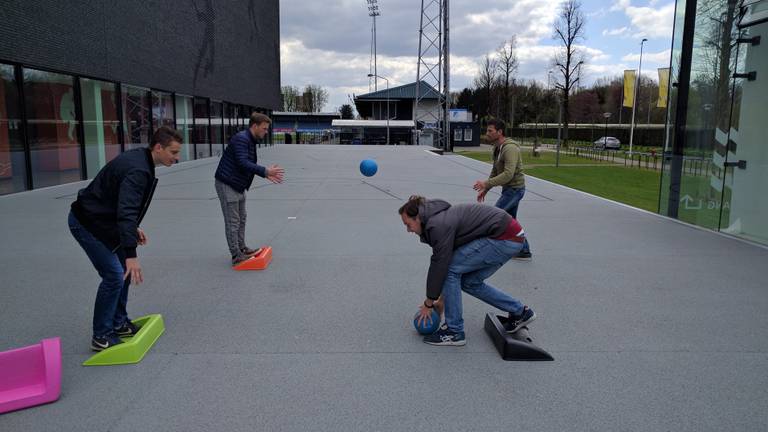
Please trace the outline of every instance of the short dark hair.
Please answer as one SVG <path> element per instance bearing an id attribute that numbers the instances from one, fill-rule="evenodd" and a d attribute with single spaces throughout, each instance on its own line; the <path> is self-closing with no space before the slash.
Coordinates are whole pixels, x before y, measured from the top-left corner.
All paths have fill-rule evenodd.
<path id="1" fill-rule="evenodd" d="M 487 126 L 493 126 L 496 130 L 501 132 L 503 136 L 505 133 L 506 125 L 504 121 L 499 119 L 491 119 L 487 121 Z"/>
<path id="2" fill-rule="evenodd" d="M 426 199 L 423 196 L 413 195 L 409 197 L 407 202 L 399 208 L 398 213 L 401 215 L 405 213 L 408 217 L 413 218 L 419 215 L 419 205 L 423 205 Z"/>
<path id="3" fill-rule="evenodd" d="M 271 119 L 267 116 L 261 113 L 255 112 L 253 112 L 250 117 L 249 124 L 249 129 L 252 125 L 257 124 L 266 123 L 271 124 Z"/>
<path id="4" fill-rule="evenodd" d="M 162 126 L 155 131 L 152 137 L 150 148 L 154 147 L 158 143 L 164 148 L 168 147 L 173 141 L 177 142 L 181 144 L 183 142 L 183 138 L 179 132 L 172 128 L 167 126 Z"/>

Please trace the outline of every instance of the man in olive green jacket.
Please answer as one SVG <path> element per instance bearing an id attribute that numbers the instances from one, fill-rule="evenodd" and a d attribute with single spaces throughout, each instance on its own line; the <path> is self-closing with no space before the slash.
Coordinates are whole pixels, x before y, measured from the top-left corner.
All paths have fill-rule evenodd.
<path id="1" fill-rule="evenodd" d="M 525 178 L 523 172 L 523 166 L 520 147 L 509 138 L 505 138 L 504 133 L 506 125 L 502 120 L 492 119 L 487 123 L 486 136 L 487 140 L 494 145 L 493 156 L 493 166 L 488 180 L 477 180 L 473 187 L 478 193 L 477 202 L 483 202 L 488 191 L 492 188 L 498 186 L 502 187 L 501 196 L 495 204 L 496 207 L 503 209 L 514 218 L 517 219 L 517 211 L 520 203 L 525 193 Z M 523 248 L 518 255 L 516 259 L 532 259 L 529 243 L 526 240 Z"/>

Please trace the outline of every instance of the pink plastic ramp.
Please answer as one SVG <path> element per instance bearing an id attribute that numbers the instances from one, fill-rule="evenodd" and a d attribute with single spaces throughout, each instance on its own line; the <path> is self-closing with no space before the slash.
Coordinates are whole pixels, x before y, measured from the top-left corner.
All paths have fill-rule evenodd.
<path id="1" fill-rule="evenodd" d="M 60 396 L 62 364 L 60 338 L 56 337 L 43 340 L 38 344 L 8 351 L 0 352 L 0 414 L 7 412 L 56 401 Z"/>

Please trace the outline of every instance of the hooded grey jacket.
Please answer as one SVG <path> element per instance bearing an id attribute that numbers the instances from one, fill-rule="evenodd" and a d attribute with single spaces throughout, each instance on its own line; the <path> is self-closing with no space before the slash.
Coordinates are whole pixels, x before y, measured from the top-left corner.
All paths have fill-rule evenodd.
<path id="1" fill-rule="evenodd" d="M 452 206 L 448 202 L 438 199 L 426 200 L 424 204 L 419 206 L 419 216 L 422 225 L 421 242 L 430 245 L 433 251 L 428 272 L 426 296 L 433 300 L 439 299 L 448 270 L 455 249 L 476 239 L 480 238 L 501 236 L 508 227 L 512 217 L 503 210 L 495 207 L 479 204 L 460 204 Z"/>

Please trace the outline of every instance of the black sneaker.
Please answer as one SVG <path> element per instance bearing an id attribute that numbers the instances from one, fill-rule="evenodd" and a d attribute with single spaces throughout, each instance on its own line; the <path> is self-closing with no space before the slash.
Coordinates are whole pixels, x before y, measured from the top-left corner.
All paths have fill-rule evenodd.
<path id="1" fill-rule="evenodd" d="M 531 322 L 536 319 L 536 315 L 534 311 L 527 306 L 524 306 L 523 312 L 519 315 L 515 315 L 509 314 L 509 320 L 506 327 L 507 329 L 507 333 L 514 333 Z"/>
<path id="2" fill-rule="evenodd" d="M 232 259 L 232 266 L 235 266 L 251 258 L 249 256 L 241 255 L 237 255 L 239 256 L 234 256 Z"/>
<path id="3" fill-rule="evenodd" d="M 445 328 L 440 328 L 438 331 L 423 338 L 424 343 L 441 346 L 465 346 L 466 341 L 464 332 L 453 332 Z"/>
<path id="4" fill-rule="evenodd" d="M 92 337 L 91 348 L 94 351 L 101 351 L 116 345 L 123 343 L 119 337 L 113 333 L 102 337 Z"/>
<path id="5" fill-rule="evenodd" d="M 256 256 L 257 255 L 261 252 L 262 248 L 253 249 L 247 248 L 249 247 L 245 247 L 241 249 L 242 254 L 248 257 Z"/>
<path id="6" fill-rule="evenodd" d="M 140 327 L 136 325 L 129 320 L 127 320 L 122 326 L 114 330 L 115 334 L 119 337 L 131 337 L 137 334 L 140 328 Z"/>
<path id="7" fill-rule="evenodd" d="M 529 251 L 522 251 L 517 254 L 513 259 L 522 260 L 532 260 L 532 253 Z"/>

